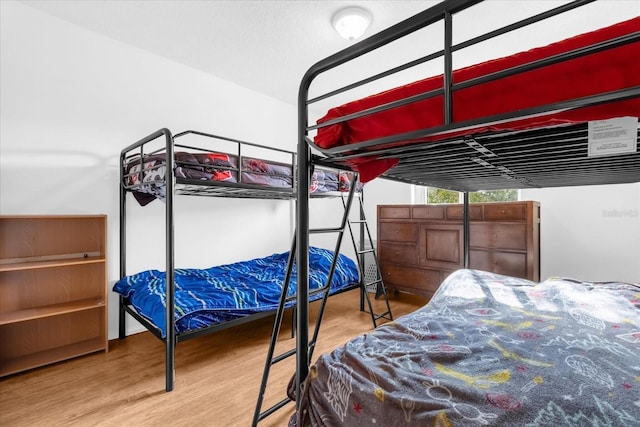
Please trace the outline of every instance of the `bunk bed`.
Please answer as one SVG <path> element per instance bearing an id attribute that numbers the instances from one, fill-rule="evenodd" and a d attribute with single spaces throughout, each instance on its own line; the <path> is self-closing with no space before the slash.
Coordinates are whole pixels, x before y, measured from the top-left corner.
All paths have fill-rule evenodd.
<path id="1" fill-rule="evenodd" d="M 432 362 L 427 361 L 423 345 L 417 354 L 407 335 L 426 334 L 436 313 L 449 312 L 455 325 L 442 324 L 443 328 L 461 325 L 467 314 L 458 313 L 459 295 L 451 297 L 446 283 L 432 301 L 414 316 L 355 339 L 331 355 L 323 355 L 312 369 L 308 349 L 308 309 L 306 290 L 309 211 L 306 173 L 302 172 L 313 165 L 338 165 L 360 172 L 363 182 L 379 177 L 405 183 L 456 190 L 464 193 L 463 266 L 469 267 L 469 192 L 481 190 L 578 186 L 640 182 L 640 159 L 638 123 L 640 104 L 640 17 L 629 16 L 627 21 L 541 48 L 453 71 L 453 54 L 521 28 L 534 28 L 540 21 L 570 19 L 572 11 L 592 1 L 573 1 L 453 45 L 454 16 L 481 6 L 482 0 L 446 0 L 410 18 L 314 64 L 303 77 L 299 91 L 298 154 L 300 187 L 297 211 L 298 266 L 297 359 L 290 394 L 298 411 L 291 419 L 290 425 L 394 425 L 364 417 L 351 424 L 339 408 L 358 413 L 371 409 L 371 401 L 383 402 L 383 410 L 396 415 L 393 421 L 404 424 L 413 407 L 427 405 L 432 413 L 419 421 L 436 425 L 535 425 L 535 417 L 518 417 L 538 407 L 523 404 L 531 395 L 566 391 L 564 376 L 543 376 L 543 388 L 537 375 L 524 385 L 527 395 L 517 399 L 523 388 L 482 393 L 482 406 L 477 406 L 480 393 L 464 393 L 465 369 L 456 370 L 468 360 L 489 355 L 508 370 L 519 353 L 497 343 L 488 349 L 481 333 L 498 334 L 497 329 L 483 329 L 477 324 L 462 337 L 447 337 L 444 329 L 435 334 L 442 345 Z M 429 52 L 424 43 L 416 44 L 416 59 L 328 91 L 310 98 L 312 82 L 318 77 L 399 40 L 436 24 L 443 28 L 442 42 Z M 608 301 L 617 298 L 629 317 L 617 319 L 626 324 L 624 333 L 600 338 L 618 348 L 625 356 L 604 355 L 602 368 L 612 373 L 629 354 L 636 354 L 640 321 L 637 285 L 577 284 L 569 280 L 561 283 L 583 296 L 588 291 Z M 612 425 L 631 425 L 638 420 L 638 405 L 619 397 L 625 390 L 608 388 L 609 382 L 604 387 L 616 400 L 578 398 L 575 393 L 547 396 L 549 413 L 586 418 L 602 415 Z M 321 102 L 435 59 L 442 59 L 443 73 L 333 107 L 311 124 L 311 109 Z M 393 359 L 412 363 L 423 359 L 427 377 L 416 383 L 427 402 L 413 401 L 388 383 L 403 381 L 392 374 L 399 363 L 386 360 L 370 364 L 372 355 L 381 346 L 394 351 Z M 467 286 L 492 287 L 491 283 L 505 283 L 504 293 L 543 289 L 550 284 L 515 283 L 516 279 L 484 275 L 490 283 L 472 283 L 468 277 L 483 275 L 465 270 L 459 274 Z M 615 321 L 600 321 L 594 311 L 592 320 L 580 313 L 561 316 L 566 328 L 619 327 Z M 583 355 L 566 364 L 589 377 L 583 386 L 590 387 L 606 376 Z M 622 380 L 614 386 L 637 388 L 638 373 L 628 368 L 610 374 Z M 445 349 L 456 348 L 462 338 L 475 344 L 451 358 L 441 357 Z M 462 306 L 465 310 L 481 309 L 485 303 L 497 308 L 487 296 Z M 448 375 L 449 383 L 428 370 L 437 362 Z M 360 384 L 372 395 L 366 408 L 360 403 Z M 347 349 L 358 347 L 369 358 L 351 357 Z M 511 312 L 502 324 L 505 329 L 517 321 Z M 557 305 L 566 295 L 554 287 Z M 508 415 L 495 419 L 496 407 Z M 406 326 L 414 321 L 417 331 Z M 611 303 L 602 309 L 616 310 Z"/>
<path id="2" fill-rule="evenodd" d="M 295 238 L 289 251 L 249 260 L 206 268 L 176 268 L 174 258 L 174 199 L 176 195 L 265 199 L 295 200 L 297 190 L 295 177 L 296 157 L 294 152 L 192 130 L 173 135 L 168 129 L 160 129 L 122 150 L 120 156 L 120 277 L 112 289 L 119 295 L 119 339 L 126 337 L 125 317 L 127 313 L 166 344 L 166 391 L 172 390 L 174 385 L 175 345 L 179 342 L 274 314 L 281 304 L 283 310 L 295 306 L 296 284 L 296 270 L 292 254 L 295 250 Z M 127 194 L 132 194 L 141 207 L 160 199 L 165 205 L 165 244 L 166 266 L 165 270 L 147 270 L 127 275 Z M 308 248 L 313 272 L 310 301 L 358 288 L 364 291 L 358 267 L 354 261 L 341 253 L 339 243 L 333 251 L 315 247 Z M 355 173 L 333 168 L 319 168 L 310 172 L 308 192 L 318 197 L 338 197 L 347 194 L 349 202 L 362 188 Z M 345 203 L 345 216 L 349 208 Z"/>

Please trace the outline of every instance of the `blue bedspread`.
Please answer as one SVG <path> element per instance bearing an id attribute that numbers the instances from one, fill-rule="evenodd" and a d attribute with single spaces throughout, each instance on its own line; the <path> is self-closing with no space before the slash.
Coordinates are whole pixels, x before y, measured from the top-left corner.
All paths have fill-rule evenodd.
<path id="1" fill-rule="evenodd" d="M 176 332 L 181 333 L 256 313 L 277 309 L 287 266 L 289 251 L 257 259 L 203 269 L 175 269 L 175 306 Z M 166 273 L 156 270 L 148 270 L 120 279 L 114 286 L 114 291 L 128 298 L 138 313 L 155 325 L 161 331 L 162 337 L 166 336 L 165 324 L 166 300 Z M 312 247 L 309 253 L 309 278 L 311 290 L 321 288 L 326 282 L 334 252 L 324 249 Z M 331 294 L 359 281 L 358 269 L 355 262 L 340 253 L 331 286 Z M 297 288 L 295 265 L 288 295 L 294 295 Z M 309 298 L 318 299 L 322 294 Z"/>

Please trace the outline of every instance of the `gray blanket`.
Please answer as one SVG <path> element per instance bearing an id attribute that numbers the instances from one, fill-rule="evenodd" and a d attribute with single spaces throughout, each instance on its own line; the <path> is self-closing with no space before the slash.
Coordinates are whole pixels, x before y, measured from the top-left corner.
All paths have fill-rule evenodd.
<path id="1" fill-rule="evenodd" d="M 461 270 L 449 276 L 425 307 L 354 339 L 330 353 L 320 356 L 304 383 L 299 412 L 292 417 L 290 425 L 313 426 L 582 426 L 640 426 L 640 286 L 620 283 L 586 283 L 568 279 L 554 278 L 538 283 L 472 270 Z"/>

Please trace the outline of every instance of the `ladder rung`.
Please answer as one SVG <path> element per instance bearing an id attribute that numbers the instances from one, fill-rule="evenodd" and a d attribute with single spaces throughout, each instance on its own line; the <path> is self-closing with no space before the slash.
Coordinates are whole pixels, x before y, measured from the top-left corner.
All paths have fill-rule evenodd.
<path id="1" fill-rule="evenodd" d="M 358 254 L 363 254 L 370 253 L 374 252 L 374 249 L 372 248 L 367 248 L 369 249 L 360 250 L 362 251 L 357 251 Z"/>
<path id="2" fill-rule="evenodd" d="M 341 232 L 344 230 L 343 229 L 339 227 L 336 227 L 332 228 L 326 228 L 310 229 L 309 232 L 312 233 L 326 233 Z"/>
<path id="3" fill-rule="evenodd" d="M 368 222 L 365 220 L 350 220 L 351 223 L 360 224 L 365 224 Z"/>
<path id="4" fill-rule="evenodd" d="M 274 405 L 259 415 L 258 420 L 261 420 L 275 412 L 286 405 L 287 404 L 292 401 L 291 399 L 287 397 Z"/>
<path id="5" fill-rule="evenodd" d="M 295 354 L 296 354 L 296 349 L 292 349 L 290 350 L 285 352 L 272 358 L 271 365 L 273 365 Z"/>
<path id="6" fill-rule="evenodd" d="M 328 286 L 322 286 L 324 287 L 313 290 L 309 291 L 309 296 L 313 296 L 317 294 L 325 292 L 328 290 Z"/>
<path id="7" fill-rule="evenodd" d="M 365 286 L 368 286 L 374 284 L 378 284 L 382 283 L 382 279 L 376 279 L 376 280 L 369 282 L 364 283 Z"/>
<path id="8" fill-rule="evenodd" d="M 308 296 L 313 296 L 319 293 L 325 292 L 328 288 L 326 285 L 321 288 L 316 289 L 309 291 Z M 297 299 L 297 293 L 286 298 L 286 302 L 296 301 Z"/>

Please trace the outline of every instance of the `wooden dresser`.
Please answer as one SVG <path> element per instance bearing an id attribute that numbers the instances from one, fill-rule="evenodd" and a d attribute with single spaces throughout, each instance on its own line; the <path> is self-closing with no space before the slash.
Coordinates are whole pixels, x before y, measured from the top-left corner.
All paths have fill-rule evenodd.
<path id="1" fill-rule="evenodd" d="M 448 205 L 378 205 L 377 210 L 377 253 L 385 286 L 390 290 L 400 290 L 427 296 L 431 296 L 443 280 L 452 272 L 463 267 L 463 206 L 459 204 Z M 517 202 L 470 204 L 470 268 L 482 270 L 539 281 L 540 227 L 540 203 L 531 201 Z"/>

